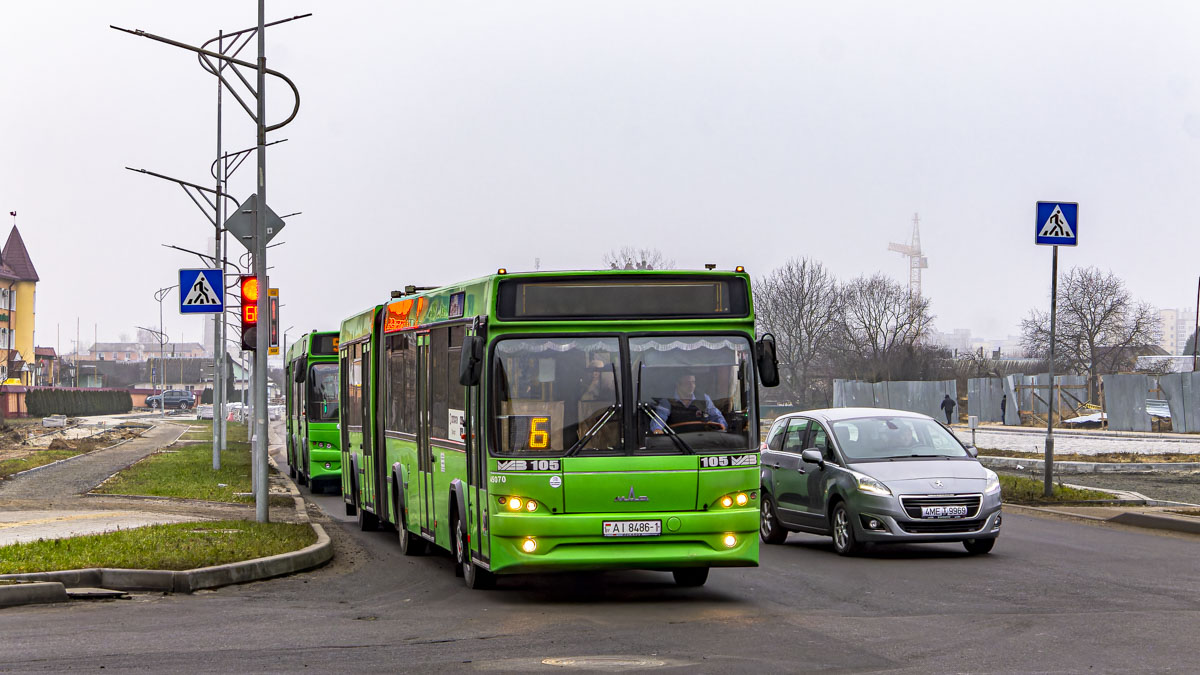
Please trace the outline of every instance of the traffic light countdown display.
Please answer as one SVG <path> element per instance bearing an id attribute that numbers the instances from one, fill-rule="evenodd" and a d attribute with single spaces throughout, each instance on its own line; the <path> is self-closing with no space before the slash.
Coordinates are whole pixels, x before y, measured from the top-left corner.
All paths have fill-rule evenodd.
<path id="1" fill-rule="evenodd" d="M 257 346 L 258 296 L 257 276 L 251 275 L 242 275 L 239 282 L 241 298 L 241 346 L 243 351 L 255 351 Z"/>

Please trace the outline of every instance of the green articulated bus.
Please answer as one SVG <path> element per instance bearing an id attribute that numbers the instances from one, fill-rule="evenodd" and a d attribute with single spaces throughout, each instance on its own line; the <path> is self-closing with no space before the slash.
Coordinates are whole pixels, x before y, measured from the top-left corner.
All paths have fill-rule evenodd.
<path id="1" fill-rule="evenodd" d="M 403 553 L 417 556 L 432 545 L 451 551 L 469 588 L 490 586 L 498 575 L 576 570 L 639 569 L 671 571 L 679 585 L 703 585 L 710 567 L 757 566 L 760 507 L 758 384 L 774 386 L 778 380 L 773 337 L 755 341 L 749 277 L 740 268 L 735 272 L 625 271 L 504 273 L 430 290 L 409 287 L 388 301 L 343 321 L 340 336 L 342 487 L 348 513 L 366 530 L 385 522 L 396 528 Z"/>
<path id="2" fill-rule="evenodd" d="M 319 488 L 336 490 L 340 487 L 342 459 L 338 427 L 339 419 L 338 331 L 313 331 L 303 336 L 287 349 L 285 360 L 286 398 L 286 443 L 289 474 L 301 484 L 308 484 L 314 490 Z"/>

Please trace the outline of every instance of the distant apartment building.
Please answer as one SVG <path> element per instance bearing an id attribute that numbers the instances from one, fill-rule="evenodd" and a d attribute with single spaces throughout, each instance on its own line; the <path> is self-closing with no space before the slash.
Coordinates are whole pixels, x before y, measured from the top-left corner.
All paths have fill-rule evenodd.
<path id="1" fill-rule="evenodd" d="M 23 385 L 35 384 L 36 376 L 34 369 L 36 361 L 35 346 L 35 331 L 36 285 L 39 279 L 17 227 L 14 225 L 0 255 L 0 352 L 4 357 L 0 362 L 0 383 L 18 382 Z"/>
<path id="2" fill-rule="evenodd" d="M 1159 346 L 1170 355 L 1182 355 L 1185 346 L 1195 327 L 1196 314 L 1194 309 L 1160 309 L 1158 313 L 1161 332 Z"/>
<path id="3" fill-rule="evenodd" d="M 142 362 L 161 356 L 159 343 L 132 342 L 96 342 L 86 353 L 85 359 L 95 361 Z M 198 358 L 207 356 L 208 352 L 203 344 L 197 343 L 181 343 L 177 344 L 169 342 L 162 346 L 162 356 L 170 358 Z"/>

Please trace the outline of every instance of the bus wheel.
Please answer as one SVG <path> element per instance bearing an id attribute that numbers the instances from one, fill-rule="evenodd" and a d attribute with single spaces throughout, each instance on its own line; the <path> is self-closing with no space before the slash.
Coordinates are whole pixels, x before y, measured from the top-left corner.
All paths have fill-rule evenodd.
<path id="1" fill-rule="evenodd" d="M 371 531 L 377 529 L 378 525 L 378 519 L 376 515 L 368 512 L 363 509 L 362 505 L 357 503 L 358 499 L 358 494 L 357 486 L 355 486 L 354 494 L 356 503 L 357 519 L 361 531 Z"/>
<path id="2" fill-rule="evenodd" d="M 398 537 L 402 554 L 406 556 L 418 556 L 424 554 L 426 549 L 425 540 L 419 536 L 411 532 L 407 527 L 407 517 L 406 510 L 400 503 L 397 495 L 393 492 L 393 502 L 396 506 L 398 514 L 396 527 L 398 532 Z"/>
<path id="3" fill-rule="evenodd" d="M 456 516 L 454 522 L 455 541 L 454 546 L 455 555 L 458 566 L 457 574 L 462 576 L 467 587 L 474 590 L 481 590 L 493 588 L 496 580 L 495 575 L 478 567 L 471 561 L 469 549 L 467 545 L 468 539 L 465 523 Z"/>
<path id="4" fill-rule="evenodd" d="M 673 570 L 672 574 L 677 585 L 685 587 L 696 587 L 704 585 L 707 579 L 709 572 L 709 568 L 705 567 L 699 568 L 686 568 Z"/>

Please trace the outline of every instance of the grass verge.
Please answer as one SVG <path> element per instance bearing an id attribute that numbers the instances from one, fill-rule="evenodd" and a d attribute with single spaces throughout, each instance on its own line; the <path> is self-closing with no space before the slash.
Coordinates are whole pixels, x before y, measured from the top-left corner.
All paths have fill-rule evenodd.
<path id="1" fill-rule="evenodd" d="M 1002 501 L 1019 504 L 1045 504 L 1105 500 L 1111 500 L 1115 497 L 1109 493 L 1092 490 L 1084 490 L 1057 485 L 1052 485 L 1052 497 L 1044 497 L 1044 481 L 1018 476 L 1000 474 Z"/>
<path id="2" fill-rule="evenodd" d="M 229 441 L 227 450 L 221 453 L 221 470 L 212 471 L 212 448 L 203 444 L 184 446 L 153 454 L 118 474 L 95 490 L 96 493 L 173 497 L 225 502 L 243 503 L 253 501 L 252 497 L 234 495 L 251 491 L 251 455 L 248 443 Z"/>
<path id="3" fill-rule="evenodd" d="M 248 521 L 213 521 L 158 525 L 65 539 L 42 540 L 0 547 L 0 574 L 23 573 L 103 567 L 134 569 L 184 570 L 241 561 L 298 550 L 316 542 L 316 534 L 308 524 L 260 523 Z"/>
<path id="4" fill-rule="evenodd" d="M 182 435 L 181 440 L 196 441 L 212 441 L 212 425 L 210 420 L 189 421 L 189 430 Z M 227 422 L 226 430 L 228 439 L 232 441 L 248 441 L 246 424 L 242 422 Z"/>
<path id="5" fill-rule="evenodd" d="M 1200 454 L 1192 453 L 1163 453 L 1143 454 L 1128 452 L 1116 452 L 1087 455 L 1075 453 L 1063 453 L 1055 452 L 1054 461 L 1090 462 L 1105 463 L 1173 463 L 1200 462 Z M 1044 452 L 1017 451 L 979 448 L 979 454 L 989 456 L 1018 458 L 1025 459 L 1044 459 Z"/>
<path id="6" fill-rule="evenodd" d="M 73 449 L 69 450 L 36 450 L 24 457 L 0 460 L 0 479 L 5 478 L 14 474 L 81 454 L 88 451 L 83 449 Z"/>

